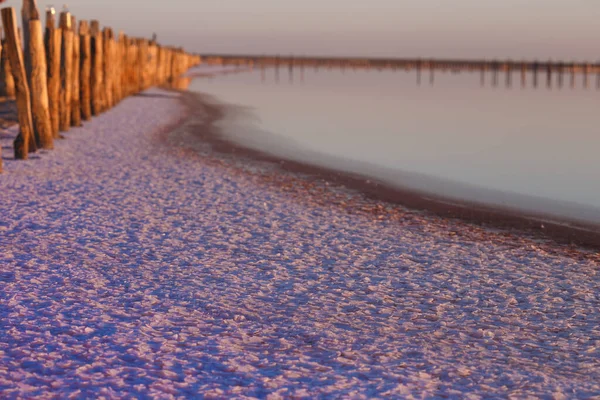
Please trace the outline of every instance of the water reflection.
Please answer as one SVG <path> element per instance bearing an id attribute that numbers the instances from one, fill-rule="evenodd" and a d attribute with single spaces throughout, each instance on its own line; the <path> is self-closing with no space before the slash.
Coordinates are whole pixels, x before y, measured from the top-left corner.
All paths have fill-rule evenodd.
<path id="1" fill-rule="evenodd" d="M 221 123 L 226 134 L 253 147 L 277 153 L 283 156 L 373 175 L 399 185 L 406 185 L 455 197 L 503 205 L 545 210 L 600 222 L 600 182 L 596 176 L 600 166 L 597 150 L 600 146 L 600 137 L 597 133 L 600 117 L 597 111 L 597 92 L 585 86 L 587 74 L 571 74 L 571 85 L 564 85 L 564 73 L 539 69 L 531 71 L 498 68 L 470 71 L 441 71 L 424 68 L 387 70 L 347 68 L 344 75 L 341 70 L 281 65 L 274 68 L 255 66 L 254 70 L 219 76 L 210 81 L 200 79 L 192 82 L 191 89 L 210 94 L 227 103 L 246 106 L 252 110 L 253 118 Z M 429 85 L 420 84 L 424 73 L 429 74 Z M 286 81 L 280 81 L 281 73 L 287 73 Z"/>
<path id="2" fill-rule="evenodd" d="M 556 71 L 549 67 L 542 68 L 535 64 L 532 70 L 521 68 L 517 70 L 508 65 L 502 65 L 498 63 L 492 63 L 490 68 L 486 67 L 476 70 L 465 71 L 447 69 L 438 70 L 431 68 L 426 68 L 429 75 L 429 84 L 433 86 L 437 75 L 444 74 L 456 75 L 461 74 L 472 75 L 478 73 L 480 77 L 479 81 L 481 87 L 485 87 L 489 77 L 489 85 L 494 88 L 500 87 L 500 76 L 504 75 L 504 88 L 513 88 L 513 80 L 520 80 L 520 88 L 527 88 L 528 82 L 531 82 L 531 87 L 535 89 L 543 85 L 538 84 L 545 74 L 545 85 L 546 89 L 552 89 L 553 85 L 562 90 L 564 86 L 564 75 L 568 74 L 570 78 L 570 89 L 576 88 L 576 76 L 580 75 L 582 88 L 589 88 L 589 78 L 591 74 L 588 70 L 577 71 L 571 68 L 567 72 L 567 68 L 561 65 Z M 295 76 L 299 76 L 299 82 L 305 82 L 305 64 L 295 65 L 291 63 L 286 65 L 282 64 L 277 64 L 273 66 L 259 65 L 261 81 L 265 83 L 269 82 L 269 76 L 272 72 L 274 83 L 280 83 L 280 68 L 287 68 L 288 83 L 294 83 Z M 414 74 L 416 84 L 421 85 L 423 69 L 418 63 L 415 68 L 407 69 L 392 68 L 388 71 L 382 68 L 372 68 L 362 69 L 341 67 L 327 66 L 326 71 L 336 71 L 343 75 L 348 70 L 355 73 L 360 71 L 377 72 L 406 72 Z M 600 72 L 596 72 L 596 89 L 600 89 Z M 254 68 L 254 66 L 246 66 L 236 69 L 240 71 Z M 322 67 L 316 65 L 312 68 L 315 73 Z"/>

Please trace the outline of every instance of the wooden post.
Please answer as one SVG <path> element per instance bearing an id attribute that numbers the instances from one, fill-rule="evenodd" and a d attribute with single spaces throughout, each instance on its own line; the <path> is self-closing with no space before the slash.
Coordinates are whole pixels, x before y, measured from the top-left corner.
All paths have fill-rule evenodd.
<path id="1" fill-rule="evenodd" d="M 103 55 L 104 53 L 103 62 L 103 99 L 105 100 L 104 109 L 109 109 L 113 107 L 113 92 L 112 88 L 113 80 L 113 73 L 112 68 L 114 67 L 112 45 L 112 30 L 109 28 L 104 28 L 103 33 Z"/>
<path id="2" fill-rule="evenodd" d="M 90 120 L 92 115 L 91 98 L 91 63 L 92 59 L 91 48 L 91 41 L 89 33 L 89 26 L 87 21 L 81 21 L 79 26 L 80 46 L 80 110 L 82 119 L 86 121 Z"/>
<path id="3" fill-rule="evenodd" d="M 71 14 L 63 11 L 60 15 L 60 27 L 62 31 L 61 73 L 60 113 L 60 131 L 69 131 L 71 124 L 71 109 L 73 82 L 72 72 L 73 62 L 73 32 L 71 28 Z"/>
<path id="4" fill-rule="evenodd" d="M 91 49 L 92 53 L 91 72 L 91 97 L 92 111 L 93 115 L 99 115 L 103 109 L 103 95 L 102 91 L 103 83 L 103 44 L 102 37 L 100 33 L 100 26 L 98 20 L 91 20 Z"/>
<path id="5" fill-rule="evenodd" d="M 148 55 L 148 42 L 144 39 L 138 39 L 138 75 L 137 88 L 136 92 L 140 92 L 145 89 L 146 73 L 145 73 Z"/>
<path id="6" fill-rule="evenodd" d="M 0 173 L 1 173 L 3 168 L 2 155 L 2 146 L 0 146 Z M 2 42 L 0 42 L 0 54 L 3 54 L 2 47 L 3 47 Z"/>
<path id="7" fill-rule="evenodd" d="M 123 59 L 122 44 L 123 34 L 119 32 L 119 35 L 114 37 L 112 43 L 112 49 L 114 65 L 112 77 L 113 103 L 115 105 L 121 101 L 122 97 L 121 90 L 122 92 L 121 77 L 121 71 L 123 63 Z"/>
<path id="8" fill-rule="evenodd" d="M 1 46 L 5 49 L 2 51 L 0 63 L 0 95 L 5 96 L 11 98 L 15 98 L 15 85 L 11 67 L 9 59 L 7 55 L 6 44 L 6 40 L 2 39 Z"/>
<path id="9" fill-rule="evenodd" d="M 46 17 L 46 30 L 45 39 L 48 74 L 48 93 L 51 122 L 53 137 L 60 138 L 59 130 L 60 122 L 60 89 L 61 87 L 60 72 L 62 37 L 62 31 L 56 28 L 55 14 L 53 9 L 47 12 Z"/>
<path id="10" fill-rule="evenodd" d="M 77 24 L 75 16 L 71 16 L 71 28 L 73 40 L 72 53 L 72 79 L 71 102 L 71 126 L 77 127 L 81 125 L 81 115 L 80 92 L 80 36 L 77 30 Z"/>
<path id="11" fill-rule="evenodd" d="M 27 159 L 29 152 L 34 152 L 36 148 L 33 132 L 30 95 L 25 69 L 23 55 L 18 37 L 17 20 L 16 13 L 14 8 L 3 8 L 1 11 L 2 20 L 5 32 L 8 55 L 11 65 L 15 82 L 17 108 L 20 131 L 14 142 L 14 147 L 15 159 Z"/>
<path id="12" fill-rule="evenodd" d="M 23 36 L 23 47 L 25 67 L 28 78 L 28 82 L 31 89 L 31 80 L 30 80 L 32 69 L 32 61 L 30 57 L 29 46 L 30 37 L 29 24 L 31 17 L 32 12 L 37 12 L 37 7 L 34 0 L 23 0 L 22 3 L 21 13 L 22 19 L 22 31 L 19 31 L 19 37 Z"/>
<path id="13" fill-rule="evenodd" d="M 49 105 L 47 78 L 47 68 L 42 26 L 38 9 L 34 1 L 29 1 L 30 5 L 29 11 L 28 30 L 27 28 L 29 42 L 26 47 L 29 53 L 30 67 L 30 73 L 28 81 L 30 82 L 32 106 L 32 114 L 35 138 L 38 148 L 53 149 L 53 136 Z"/>

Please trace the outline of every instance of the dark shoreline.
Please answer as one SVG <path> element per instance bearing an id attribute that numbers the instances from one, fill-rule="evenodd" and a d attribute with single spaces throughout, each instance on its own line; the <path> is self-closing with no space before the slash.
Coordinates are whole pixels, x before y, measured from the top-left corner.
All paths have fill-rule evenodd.
<path id="1" fill-rule="evenodd" d="M 373 178 L 298 161 L 286 159 L 275 155 L 244 146 L 225 137 L 214 124 L 226 116 L 226 105 L 215 103 L 207 96 L 183 91 L 181 98 L 187 109 L 195 135 L 221 153 L 232 154 L 274 164 L 285 171 L 304 174 L 361 192 L 369 198 L 394 204 L 398 204 L 412 209 L 426 211 L 434 215 L 446 218 L 458 219 L 476 224 L 483 227 L 505 229 L 515 229 L 534 238 L 550 239 L 558 243 L 587 247 L 596 250 L 600 249 L 600 228 L 594 225 L 566 220 L 561 221 L 552 216 L 536 215 L 475 203 L 448 198 L 396 187 L 380 182 Z"/>

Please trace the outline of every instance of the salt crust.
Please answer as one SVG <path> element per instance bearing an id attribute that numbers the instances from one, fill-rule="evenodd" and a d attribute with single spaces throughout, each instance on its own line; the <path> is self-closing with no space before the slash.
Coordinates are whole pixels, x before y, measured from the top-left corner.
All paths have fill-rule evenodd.
<path id="1" fill-rule="evenodd" d="M 0 388 L 3 397 L 147 397 L 166 398 L 191 397 L 200 393 L 207 397 L 308 398 L 445 397 L 476 398 L 505 397 L 584 398 L 600 394 L 600 288 L 596 258 L 581 250 L 538 246 L 534 241 L 405 210 L 401 219 L 391 220 L 307 199 L 298 200 L 293 193 L 265 183 L 258 173 L 240 173 L 233 159 L 202 150 L 199 157 L 188 157 L 157 141 L 158 128 L 181 117 L 184 108 L 169 94 L 153 91 L 161 97 L 134 97 L 82 127 L 71 130 L 52 152 L 40 152 L 24 163 L 10 160 L 9 140 L 15 130 L 2 133 L 5 172 L 0 177 Z M 350 191 L 347 202 L 374 203 Z M 262 169 L 259 163 L 246 169 Z"/>

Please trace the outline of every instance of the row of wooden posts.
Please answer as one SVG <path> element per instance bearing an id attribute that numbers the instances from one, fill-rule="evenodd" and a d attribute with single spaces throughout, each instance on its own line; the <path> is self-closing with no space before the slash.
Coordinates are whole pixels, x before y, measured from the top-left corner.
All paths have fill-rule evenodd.
<path id="1" fill-rule="evenodd" d="M 60 13 L 58 27 L 54 10 L 47 11 L 44 31 L 35 0 L 24 0 L 22 13 L 23 21 L 23 35 L 18 31 L 16 11 L 11 7 L 1 9 L 1 14 L 5 37 L 1 45 L 0 91 L 7 97 L 15 96 L 16 100 L 20 131 L 14 142 L 15 159 L 27 159 L 28 154 L 40 148 L 52 150 L 54 140 L 61 137 L 60 133 L 77 126 L 114 106 L 126 97 L 140 92 L 150 87 L 172 83 L 191 67 L 201 62 L 199 56 L 186 53 L 180 48 L 164 47 L 151 40 L 128 37 L 122 33 L 116 36 L 111 28 L 101 29 L 98 21 L 80 21 L 78 27 L 75 17 L 65 11 Z M 2 167 L 0 154 L 0 172 Z"/>

